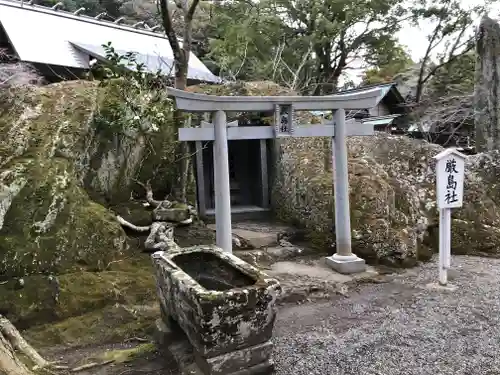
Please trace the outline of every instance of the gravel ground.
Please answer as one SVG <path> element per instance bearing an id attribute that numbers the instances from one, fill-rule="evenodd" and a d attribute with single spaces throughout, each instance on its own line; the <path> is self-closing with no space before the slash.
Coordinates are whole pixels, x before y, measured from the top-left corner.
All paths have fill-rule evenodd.
<path id="1" fill-rule="evenodd" d="M 462 374 L 487 375 L 500 374 L 500 260 L 476 257 L 454 256 L 452 260 L 452 268 L 457 271 L 451 283 L 457 289 L 450 291 L 431 289 L 428 284 L 437 282 L 437 261 L 432 262 L 407 272 L 384 284 L 364 284 L 349 293 L 348 298 L 338 297 L 323 303 L 312 303 L 280 309 L 275 331 L 275 351 L 273 357 L 276 364 L 276 375 L 320 374 L 325 375 L 390 375 L 394 374 L 417 375 L 431 375 Z"/>

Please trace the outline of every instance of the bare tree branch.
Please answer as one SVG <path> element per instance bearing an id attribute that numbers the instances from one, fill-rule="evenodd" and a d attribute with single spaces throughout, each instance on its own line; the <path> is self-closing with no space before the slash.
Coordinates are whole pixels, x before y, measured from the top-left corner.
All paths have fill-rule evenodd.
<path id="1" fill-rule="evenodd" d="M 190 24 L 192 20 L 197 7 L 199 2 L 199 0 L 193 0 L 193 1 L 186 14 L 186 22 Z"/>

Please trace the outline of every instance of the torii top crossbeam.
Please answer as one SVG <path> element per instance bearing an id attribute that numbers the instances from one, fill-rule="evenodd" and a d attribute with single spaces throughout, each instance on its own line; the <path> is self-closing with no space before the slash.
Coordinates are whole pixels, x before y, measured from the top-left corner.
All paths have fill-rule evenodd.
<path id="1" fill-rule="evenodd" d="M 177 108 L 187 112 L 239 111 L 273 111 L 276 105 L 293 105 L 293 109 L 297 111 L 308 110 L 362 109 L 371 108 L 375 107 L 385 93 L 381 88 L 373 88 L 362 91 L 351 93 L 330 95 L 326 96 L 218 96 L 188 92 L 172 88 L 167 89 L 168 94 L 175 97 Z"/>

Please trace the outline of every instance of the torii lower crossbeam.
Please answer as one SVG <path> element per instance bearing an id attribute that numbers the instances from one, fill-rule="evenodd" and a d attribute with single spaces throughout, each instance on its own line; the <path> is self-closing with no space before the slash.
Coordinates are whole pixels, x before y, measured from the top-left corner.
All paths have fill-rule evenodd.
<path id="1" fill-rule="evenodd" d="M 227 131 L 227 140 L 272 139 L 276 138 L 275 130 L 273 126 L 228 126 Z M 295 127 L 293 137 L 334 137 L 335 133 L 335 126 L 333 124 L 311 125 L 300 125 Z M 215 137 L 214 126 L 197 128 L 179 128 L 179 141 L 214 141 Z M 373 126 L 359 124 L 354 120 L 350 120 L 346 122 L 347 130 L 347 136 L 373 135 Z"/>

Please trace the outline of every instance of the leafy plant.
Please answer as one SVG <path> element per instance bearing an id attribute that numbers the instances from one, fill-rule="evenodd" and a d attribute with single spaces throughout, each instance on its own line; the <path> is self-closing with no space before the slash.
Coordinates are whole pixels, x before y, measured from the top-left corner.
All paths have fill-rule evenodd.
<path id="1" fill-rule="evenodd" d="M 144 63 L 139 61 L 138 54 L 133 52 L 128 52 L 120 55 L 109 42 L 102 46 L 105 51 L 106 61 L 95 65 L 91 71 L 94 78 L 100 78 L 100 86 L 110 86 L 120 100 L 109 105 L 106 109 L 108 113 L 106 117 L 121 119 L 109 125 L 120 128 L 115 130 L 132 136 L 137 131 L 145 133 L 155 133 L 170 120 L 173 111 L 172 100 L 168 98 L 166 89 L 171 81 L 168 73 L 159 68 L 153 74 L 149 71 Z"/>

